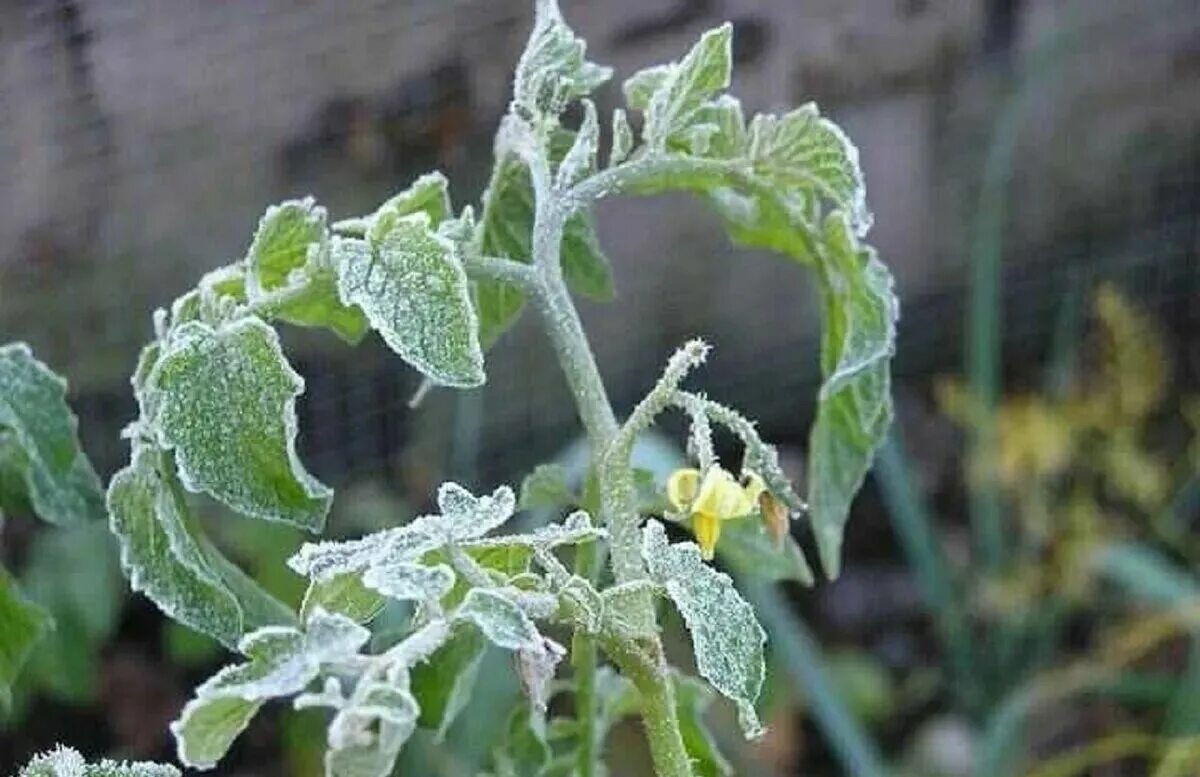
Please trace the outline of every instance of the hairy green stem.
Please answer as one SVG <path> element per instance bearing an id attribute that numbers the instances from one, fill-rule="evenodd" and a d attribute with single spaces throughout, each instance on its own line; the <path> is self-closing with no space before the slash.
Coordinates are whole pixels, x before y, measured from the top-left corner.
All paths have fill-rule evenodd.
<path id="1" fill-rule="evenodd" d="M 577 311 L 566 286 L 559 261 L 563 230 L 568 210 L 555 201 L 551 193 L 537 185 L 539 177 L 535 175 L 536 207 L 533 246 L 533 263 L 538 275 L 533 297 L 566 378 L 597 462 L 603 462 L 618 435 L 619 427 Z M 660 641 L 656 635 L 641 645 L 617 639 L 606 640 L 606 649 L 639 690 L 643 704 L 643 721 L 658 777 L 693 777 L 676 715 L 674 693 Z M 626 466 L 597 466 L 601 494 L 602 512 L 610 533 L 612 570 L 618 583 L 632 582 L 646 576 L 640 552 L 639 525 L 632 471 Z M 585 731 L 594 731 L 594 693 L 578 696 L 580 723 Z M 584 653 L 576 660 L 575 669 L 586 677 L 595 672 L 595 649 L 584 644 Z M 654 621 L 652 600 L 647 596 L 637 602 L 639 620 Z M 644 660 L 633 660 L 634 655 L 642 655 Z"/>

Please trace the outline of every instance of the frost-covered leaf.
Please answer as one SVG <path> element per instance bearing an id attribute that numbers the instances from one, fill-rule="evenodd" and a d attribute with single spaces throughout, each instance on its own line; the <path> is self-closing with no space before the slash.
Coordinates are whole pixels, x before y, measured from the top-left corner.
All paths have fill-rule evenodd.
<path id="1" fill-rule="evenodd" d="M 765 634 L 755 617 L 753 609 L 737 592 L 728 576 L 718 572 L 703 562 L 698 546 L 690 542 L 669 545 L 664 527 L 660 522 L 651 519 L 644 528 L 642 553 L 652 579 L 662 584 L 680 612 L 691 634 L 698 671 L 717 690 L 737 704 L 740 725 L 747 738 L 760 737 L 764 730 L 753 707 L 765 677 L 764 654 Z"/>
<path id="2" fill-rule="evenodd" d="M 4 568 L 0 567 L 0 654 L 0 712 L 5 711 L 11 702 L 11 688 L 35 646 L 52 626 L 51 618 L 47 612 L 24 596 L 11 576 Z"/>
<path id="3" fill-rule="evenodd" d="M 215 765 L 267 699 L 298 694 L 317 678 L 322 664 L 355 655 L 366 643 L 371 633 L 346 617 L 317 610 L 308 618 L 305 632 L 289 627 L 265 627 L 245 636 L 238 648 L 250 660 L 246 663 L 225 667 L 199 687 L 171 729 L 176 739 L 180 761 L 193 768 L 206 769 Z"/>
<path id="4" fill-rule="evenodd" d="M 727 24 L 706 32 L 688 54 L 678 63 L 664 70 L 654 69 L 647 75 L 634 76 L 632 87 L 628 81 L 626 87 L 627 94 L 633 93 L 634 101 L 640 103 L 640 93 L 653 82 L 653 89 L 645 108 L 644 140 L 651 147 L 662 148 L 671 136 L 687 128 L 697 112 L 706 102 L 729 86 L 732 61 L 731 52 L 732 25 Z"/>
<path id="5" fill-rule="evenodd" d="M 453 243 L 432 231 L 430 219 L 423 211 L 395 218 L 387 232 L 370 241 L 334 237 L 332 250 L 339 274 L 339 290 L 344 304 L 361 306 L 371 324 L 388 346 L 432 381 L 446 386 L 471 387 L 484 383 L 483 358 L 479 342 L 477 317 L 471 302 L 466 276 Z"/>
<path id="6" fill-rule="evenodd" d="M 585 111 L 583 120 L 571 146 L 559 164 L 555 182 L 559 190 L 565 190 L 595 171 L 599 140 L 599 127 L 595 104 L 590 100 L 584 100 L 583 104 Z"/>
<path id="7" fill-rule="evenodd" d="M 481 247 L 483 254 L 527 263 L 531 261 L 532 237 L 535 209 L 533 185 L 527 168 L 511 147 L 508 130 L 502 126 L 495 143 L 495 164 L 490 182 L 482 198 Z M 613 284 L 611 267 L 598 242 L 592 217 L 585 211 L 571 217 L 564 228 L 561 258 L 564 275 L 570 287 L 584 296 L 603 301 L 613 297 Z M 510 284 L 492 281 L 478 281 L 475 285 L 475 299 L 480 321 L 481 341 L 487 349 L 515 322 L 524 305 L 524 296 L 518 288 Z M 573 145 L 574 134 L 561 130 L 555 133 L 550 151 L 552 163 L 559 161 Z"/>
<path id="8" fill-rule="evenodd" d="M 439 487 L 437 498 L 439 508 L 446 521 L 447 529 L 451 538 L 459 541 L 479 538 L 502 525 L 512 516 L 516 506 L 514 492 L 507 486 L 500 486 L 490 495 L 477 497 L 458 484 L 448 482 Z"/>
<path id="9" fill-rule="evenodd" d="M 645 111 L 648 107 L 652 98 L 661 85 L 672 76 L 677 65 L 669 64 L 648 67 L 636 72 L 622 84 L 622 91 L 630 110 Z"/>
<path id="10" fill-rule="evenodd" d="M 870 226 L 871 218 L 866 206 L 864 183 L 857 150 L 838 126 L 820 115 L 815 103 L 809 103 L 782 116 L 763 114 L 755 116 L 749 127 L 749 157 L 758 173 L 784 190 L 811 190 L 847 214 L 856 235 L 862 236 Z"/>
<path id="11" fill-rule="evenodd" d="M 479 549 L 517 547 L 527 547 L 532 549 L 549 550 L 565 545 L 577 545 L 607 536 L 607 532 L 604 528 L 595 526 L 587 512 L 577 511 L 570 515 L 561 523 L 550 523 L 523 534 L 490 536 L 462 542 L 463 546 L 469 549 Z"/>
<path id="12" fill-rule="evenodd" d="M 20 777 L 180 777 L 180 772 L 173 766 L 144 762 L 118 762 L 105 759 L 96 763 L 87 763 L 80 753 L 72 749 L 59 746 L 51 751 L 36 756 L 20 771 Z"/>
<path id="13" fill-rule="evenodd" d="M 632 151 L 635 141 L 625 110 L 619 108 L 613 111 L 612 120 L 612 135 L 611 146 L 608 165 L 612 166 L 618 164 L 626 159 Z"/>
<path id="14" fill-rule="evenodd" d="M 364 573 L 363 581 L 366 586 L 392 599 L 422 602 L 439 600 L 451 591 L 455 582 L 455 576 L 451 568 L 443 564 L 432 566 L 410 563 L 396 563 L 371 567 Z"/>
<path id="15" fill-rule="evenodd" d="M 831 578 L 840 570 L 840 550 L 851 499 L 858 490 L 893 417 L 890 384 L 890 360 L 894 352 L 898 303 L 893 291 L 891 275 L 870 249 L 859 245 L 845 217 L 835 213 L 826 220 L 818 269 L 825 326 L 822 339 L 821 365 L 824 381 L 819 395 L 817 417 L 810 435 L 808 484 L 810 510 L 823 567 Z"/>
<path id="16" fill-rule="evenodd" d="M 520 606 L 507 596 L 489 589 L 472 588 L 454 615 L 457 620 L 469 622 L 477 626 L 487 639 L 498 646 L 511 650 L 532 649 L 539 647 L 541 638 L 533 623 Z"/>
<path id="17" fill-rule="evenodd" d="M 416 213 L 425 213 L 429 218 L 430 224 L 435 227 L 452 216 L 452 206 L 449 194 L 449 182 L 441 172 L 437 171 L 420 176 L 408 188 L 385 201 L 371 218 L 372 222 L 367 234 L 372 240 L 380 240 L 393 227 L 396 220 L 404 216 Z"/>
<path id="18" fill-rule="evenodd" d="M 16 343 L 0 347 L 0 434 L 6 441 L 5 467 L 10 473 L 4 482 L 23 480 L 23 493 L 8 497 L 27 499 L 36 515 L 52 523 L 66 525 L 100 518 L 103 513 L 103 497 L 99 480 L 80 448 L 77 436 L 77 421 L 66 402 L 66 383 L 33 356 L 27 345 Z"/>
<path id="19" fill-rule="evenodd" d="M 543 637 L 541 646 L 534 649 L 521 649 L 516 653 L 517 672 L 523 692 L 535 710 L 542 715 L 546 713 L 551 694 L 551 685 L 558 667 L 566 653 L 565 648 L 552 640 Z"/>
<path id="20" fill-rule="evenodd" d="M 330 750 L 326 753 L 326 772 L 329 777 L 386 777 L 392 773 L 396 758 L 404 744 L 415 729 L 419 713 L 416 701 L 407 690 L 385 682 L 376 682 L 367 687 L 360 703 L 346 707 L 337 714 L 330 726 L 329 735 Z"/>
<path id="21" fill-rule="evenodd" d="M 170 482 L 171 473 L 161 471 L 163 454 L 150 448 L 136 447 L 131 465 L 116 474 L 110 484 L 108 498 L 111 530 L 119 541 L 122 566 L 133 590 L 144 593 L 168 616 L 229 646 L 235 645 L 243 630 L 243 611 L 236 598 L 210 564 L 191 527 L 192 519 L 182 495 Z"/>
<path id="22" fill-rule="evenodd" d="M 513 106 L 517 113 L 527 119 L 545 118 L 554 119 L 575 99 L 588 95 L 611 77 L 611 69 L 586 61 L 586 45 L 566 24 L 558 7 L 557 0 L 537 0 L 534 26 L 525 49 L 516 67 L 514 82 Z"/>
<path id="23" fill-rule="evenodd" d="M 522 480 L 518 505 L 519 509 L 528 510 L 547 508 L 560 508 L 574 503 L 576 499 L 569 485 L 569 475 L 565 468 L 558 464 L 541 464 Z"/>
<path id="24" fill-rule="evenodd" d="M 307 261 L 309 245 L 322 243 L 326 238 L 326 210 L 317 205 L 312 197 L 299 200 L 291 200 L 268 208 L 261 220 L 246 257 L 248 290 L 251 297 L 285 286 L 292 272 L 303 267 Z"/>
<path id="25" fill-rule="evenodd" d="M 478 628 L 456 628 L 452 637 L 426 661 L 413 667 L 411 675 L 411 690 L 420 707 L 420 726 L 434 730 L 437 740 L 443 739 L 460 712 L 466 707 L 483 659 L 486 643 Z"/>
<path id="26" fill-rule="evenodd" d="M 327 328 L 344 341 L 352 345 L 359 343 L 371 327 L 361 309 L 343 304 L 339 296 L 336 277 L 331 268 L 315 265 L 299 272 L 295 279 L 296 291 L 288 293 L 286 301 L 272 307 L 271 314 L 274 318 L 299 326 Z"/>
<path id="27" fill-rule="evenodd" d="M 363 583 L 361 575 L 355 572 L 334 575 L 326 580 L 314 579 L 310 583 L 301 606 L 300 615 L 302 621 L 318 607 L 332 613 L 340 613 L 360 623 L 369 623 L 381 612 L 386 603 L 385 597 L 378 592 L 369 588 Z"/>
<path id="28" fill-rule="evenodd" d="M 180 480 L 189 491 L 205 492 L 242 514 L 317 531 L 323 527 L 333 493 L 305 470 L 295 451 L 297 426 L 295 400 L 305 385 L 285 359 L 275 331 L 259 320 L 246 317 L 214 329 L 198 322 L 185 324 L 177 332 L 150 375 L 147 405 L 161 446 L 175 451 Z"/>

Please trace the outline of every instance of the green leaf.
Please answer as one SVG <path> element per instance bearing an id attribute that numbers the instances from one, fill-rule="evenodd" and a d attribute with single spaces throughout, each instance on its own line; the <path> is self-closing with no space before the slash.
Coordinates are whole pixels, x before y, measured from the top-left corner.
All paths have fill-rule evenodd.
<path id="1" fill-rule="evenodd" d="M 519 509 L 524 510 L 560 508 L 574 504 L 577 500 L 569 485 L 569 474 L 563 466 L 558 464 L 543 464 L 537 466 L 522 482 L 518 504 Z"/>
<path id="2" fill-rule="evenodd" d="M 523 119 L 555 119 L 573 100 L 587 95 L 611 78 L 611 68 L 599 66 L 585 60 L 586 43 L 575 35 L 563 19 L 556 0 L 537 0 L 534 26 L 528 42 L 516 67 L 514 82 L 513 108 Z"/>
<path id="3" fill-rule="evenodd" d="M 782 116 L 768 114 L 755 116 L 749 127 L 749 157 L 759 175 L 786 191 L 800 190 L 813 192 L 847 214 L 855 234 L 861 237 L 870 228 L 871 216 L 866 206 L 864 182 L 856 148 L 837 125 L 821 116 L 815 103 L 809 103 Z"/>
<path id="4" fill-rule="evenodd" d="M 481 665 L 486 644 L 479 630 L 472 628 L 460 628 L 455 630 L 451 638 L 426 661 L 414 667 L 411 674 L 411 690 L 420 707 L 419 725 L 434 730 L 437 741 L 444 740 L 449 728 L 467 704 Z"/>
<path id="5" fill-rule="evenodd" d="M 532 622 L 519 605 L 507 596 L 491 589 L 472 588 L 455 613 L 456 620 L 468 622 L 477 626 L 487 639 L 498 646 L 509 650 L 536 649 L 541 646 L 541 638 Z"/>
<path id="6" fill-rule="evenodd" d="M 34 757 L 20 772 L 20 777 L 180 777 L 180 772 L 173 766 L 156 764 L 147 762 L 118 762 L 105 759 L 95 764 L 88 764 L 78 752 L 69 748 L 59 747 L 53 750 Z"/>
<path id="7" fill-rule="evenodd" d="M 861 484 L 892 420 L 889 362 L 895 350 L 895 327 L 899 305 L 893 292 L 891 276 L 870 248 L 859 245 L 845 216 L 835 212 L 826 220 L 817 270 L 820 278 L 824 327 L 821 354 L 821 368 L 824 381 L 819 394 L 817 417 L 810 435 L 808 484 L 810 512 L 824 570 L 834 578 L 840 570 L 840 549 L 851 500 Z"/>
<path id="8" fill-rule="evenodd" d="M 0 432 L 7 430 L 6 439 L 5 469 L 10 472 L 5 481 L 15 480 L 18 471 L 24 483 L 23 493 L 15 498 L 27 498 L 35 513 L 44 520 L 60 525 L 68 525 L 98 518 L 103 514 L 103 496 L 98 478 L 80 448 L 77 436 L 77 421 L 66 402 L 66 383 L 32 355 L 28 346 L 20 342 L 0 347 Z M 20 450 L 19 454 L 10 447 L 14 441 Z M 3 501 L 12 501 L 15 497 L 8 495 Z"/>
<path id="9" fill-rule="evenodd" d="M 304 381 L 286 362 L 275 331 L 258 319 L 239 319 L 215 329 L 194 321 L 178 329 L 150 375 L 147 407 L 160 444 L 175 451 L 181 483 L 192 492 L 206 492 L 232 509 L 252 517 L 285 523 L 312 531 L 321 531 L 332 499 L 332 491 L 306 472 L 294 448 L 298 429 L 294 400 L 303 391 Z"/>
<path id="10" fill-rule="evenodd" d="M 692 763 L 692 768 L 696 777 L 728 777 L 734 770 L 718 749 L 715 738 L 705 723 L 704 716 L 713 699 L 710 689 L 698 680 L 679 674 L 673 676 L 677 714 L 685 748 Z"/>
<path id="11" fill-rule="evenodd" d="M 267 699 L 290 696 L 301 692 L 318 677 L 322 663 L 344 659 L 357 653 L 368 641 L 371 633 L 346 617 L 317 610 L 308 621 L 305 633 L 290 627 L 268 626 L 247 635 L 238 648 L 250 662 L 225 667 L 200 686 L 171 728 L 176 740 L 180 761 L 191 768 L 206 769 L 214 767 Z"/>
<path id="12" fill-rule="evenodd" d="M 30 659 L 25 677 L 36 687 L 49 690 L 58 698 L 77 703 L 91 701 L 97 689 L 99 649 L 115 631 L 124 598 L 124 585 L 114 539 L 104 523 L 96 522 L 57 531 L 40 533 L 34 537 L 21 576 L 23 590 L 52 615 L 56 627 L 42 641 Z"/>
<path id="13" fill-rule="evenodd" d="M 399 751 L 415 729 L 419 711 L 416 701 L 408 691 L 384 682 L 376 682 L 368 687 L 360 703 L 346 707 L 336 715 L 330 727 L 329 740 L 331 748 L 326 754 L 326 773 L 331 777 L 386 777 L 391 774 Z"/>
<path id="14" fill-rule="evenodd" d="M 498 777 L 542 777 L 552 754 L 546 735 L 545 724 L 542 716 L 533 710 L 530 704 L 520 704 L 514 710 L 509 720 L 502 743 L 493 752 L 493 769 Z"/>
<path id="15" fill-rule="evenodd" d="M 0 567 L 0 624 L 4 624 L 0 631 L 0 711 L 6 710 L 11 702 L 11 688 L 35 646 L 52 626 L 50 615 L 43 609 L 27 599 L 18 588 L 16 582 L 7 571 Z"/>
<path id="16" fill-rule="evenodd" d="M 754 707 L 765 677 L 764 652 L 765 635 L 755 616 L 753 609 L 737 592 L 728 576 L 718 572 L 703 562 L 698 546 L 691 542 L 669 545 L 663 524 L 651 519 L 644 528 L 642 553 L 651 578 L 663 586 L 683 617 L 692 637 L 697 666 L 700 673 L 717 690 L 736 703 L 742 731 L 749 740 L 765 733 Z"/>
<path id="17" fill-rule="evenodd" d="M 441 172 L 436 171 L 419 177 L 405 190 L 395 195 L 383 203 L 373 216 L 373 223 L 368 235 L 377 240 L 382 238 L 394 225 L 395 221 L 401 217 L 416 213 L 425 213 L 434 227 L 451 217 L 453 211 L 449 193 L 449 182 Z"/>
<path id="18" fill-rule="evenodd" d="M 110 484 L 108 495 L 110 527 L 120 544 L 122 566 L 133 590 L 144 593 L 168 616 L 229 646 L 235 645 L 243 630 L 243 612 L 234 595 L 211 567 L 207 556 L 194 535 L 187 506 L 181 494 L 167 479 L 173 475 L 159 470 L 162 454 L 150 448 L 136 447 L 131 465 L 116 474 Z"/>
<path id="19" fill-rule="evenodd" d="M 618 108 L 612 114 L 612 143 L 608 163 L 610 167 L 618 164 L 626 159 L 632 151 L 635 143 L 633 134 L 625 110 Z"/>
<path id="20" fill-rule="evenodd" d="M 599 140 L 599 128 L 595 104 L 590 100 L 584 100 L 583 104 L 585 111 L 583 120 L 571 146 L 560 163 L 556 173 L 555 184 L 558 189 L 566 190 L 582 179 L 595 172 Z"/>
<path id="21" fill-rule="evenodd" d="M 535 212 L 534 192 L 528 169 L 511 148 L 510 132 L 503 125 L 496 139 L 495 164 L 490 182 L 482 198 L 481 247 L 483 254 L 527 263 L 531 261 L 533 227 Z M 614 293 L 611 267 L 598 242 L 593 219 L 589 212 L 579 212 L 566 222 L 560 258 L 565 278 L 572 289 L 590 298 L 602 301 L 611 299 Z M 480 338 L 485 348 L 490 348 L 503 333 L 514 324 L 524 305 L 524 296 L 518 288 L 510 284 L 492 281 L 476 281 L 474 294 L 480 325 Z M 572 132 L 558 131 L 551 149 L 551 161 L 561 160 L 574 143 Z"/>
<path id="22" fill-rule="evenodd" d="M 433 566 L 411 563 L 394 563 L 374 566 L 367 570 L 363 577 L 363 581 L 366 586 L 390 598 L 402 601 L 437 602 L 454 588 L 455 575 L 448 565 L 440 564 Z"/>
<path id="23" fill-rule="evenodd" d="M 430 230 L 430 218 L 423 212 L 396 218 L 390 230 L 373 242 L 338 237 L 333 240 L 334 259 L 339 268 L 339 290 L 344 303 L 360 305 L 373 327 L 389 347 L 436 384 L 466 388 L 480 385 L 485 381 L 476 314 L 471 302 L 467 278 L 452 242 Z"/>
<path id="24" fill-rule="evenodd" d="M 645 108 L 644 140 L 651 148 L 663 148 L 671 136 L 687 128 L 703 105 L 714 96 L 729 87 L 732 62 L 731 50 L 732 26 L 727 23 L 706 33 L 678 64 L 671 66 L 660 79 L 656 71 L 652 77 L 642 76 L 641 81 L 658 80 Z M 633 89 L 636 93 L 644 85 L 636 80 Z"/>
<path id="25" fill-rule="evenodd" d="M 362 341 L 370 326 L 363 312 L 358 308 L 344 305 L 339 297 L 336 276 L 330 269 L 316 267 L 305 270 L 297 282 L 296 291 L 288 294 L 287 301 L 274 306 L 270 312 L 272 316 L 293 325 L 328 329 L 348 344 L 355 345 Z"/>
<path id="26" fill-rule="evenodd" d="M 814 582 L 814 575 L 799 545 L 790 535 L 786 536 L 780 548 L 764 528 L 761 518 L 756 514 L 748 517 L 724 522 L 719 543 L 716 550 L 722 561 L 730 565 L 737 572 L 761 577 L 773 581 L 795 581 L 810 587 Z"/>
<path id="27" fill-rule="evenodd" d="M 648 67 L 635 73 L 622 84 L 622 91 L 630 110 L 645 111 L 648 107 L 652 98 L 661 85 L 671 78 L 677 65 L 669 64 Z"/>
<path id="28" fill-rule="evenodd" d="M 326 211 L 308 196 L 302 200 L 291 200 L 268 208 L 261 220 L 246 257 L 248 290 L 251 297 L 289 285 L 289 277 L 294 271 L 304 267 L 308 259 L 310 246 L 320 246 L 326 239 Z"/>
<path id="29" fill-rule="evenodd" d="M 318 607 L 332 613 L 340 613 L 359 623 L 370 623 L 382 610 L 386 603 L 384 596 L 364 585 L 360 574 L 356 573 L 336 574 L 325 580 L 315 580 L 311 581 L 301 606 L 300 615 L 301 620 L 305 620 Z"/>

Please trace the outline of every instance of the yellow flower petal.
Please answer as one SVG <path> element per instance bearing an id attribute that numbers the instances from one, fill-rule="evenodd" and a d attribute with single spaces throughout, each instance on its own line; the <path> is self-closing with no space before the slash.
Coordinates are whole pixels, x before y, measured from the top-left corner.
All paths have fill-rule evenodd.
<path id="1" fill-rule="evenodd" d="M 748 500 L 743 489 L 729 472 L 719 467 L 712 467 L 704 477 L 698 494 L 691 507 L 693 513 L 701 513 L 722 520 L 744 516 L 753 511 L 754 507 Z"/>
<path id="2" fill-rule="evenodd" d="M 701 474 L 697 469 L 683 468 L 672 473 L 667 482 L 667 493 L 669 501 L 677 512 L 687 512 L 696 498 L 700 483 Z"/>
<path id="3" fill-rule="evenodd" d="M 711 560 L 714 555 L 714 550 L 721 532 L 721 520 L 714 516 L 703 513 L 696 513 L 693 518 L 692 528 L 701 552 L 702 559 Z"/>

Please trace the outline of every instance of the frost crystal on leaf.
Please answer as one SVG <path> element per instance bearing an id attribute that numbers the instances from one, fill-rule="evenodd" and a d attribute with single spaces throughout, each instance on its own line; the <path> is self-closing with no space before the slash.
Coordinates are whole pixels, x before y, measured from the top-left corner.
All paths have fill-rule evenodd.
<path id="1" fill-rule="evenodd" d="M 493 590 L 481 588 L 472 588 L 456 612 L 456 619 L 472 623 L 479 628 L 486 638 L 498 646 L 511 650 L 536 649 L 540 647 L 542 639 L 533 623 L 520 606 L 507 596 Z"/>
<path id="2" fill-rule="evenodd" d="M 175 451 L 181 484 L 192 492 L 205 492 L 239 512 L 252 517 L 286 523 L 312 531 L 322 529 L 333 493 L 305 470 L 296 452 L 297 423 L 294 399 L 303 391 L 304 381 L 287 363 L 274 330 L 255 318 L 240 319 L 215 329 L 197 322 L 185 324 L 175 334 L 148 379 L 147 409 L 161 446 Z"/>
<path id="3" fill-rule="evenodd" d="M 611 78 L 612 69 L 586 61 L 586 43 L 574 35 L 563 19 L 556 0 L 538 0 L 533 31 L 515 70 L 513 104 L 523 118 L 549 117 L 554 120 L 573 100 L 587 95 Z"/>
<path id="4" fill-rule="evenodd" d="M 449 566 L 439 564 L 431 567 L 410 563 L 396 563 L 370 567 L 363 576 L 363 581 L 366 586 L 388 597 L 399 600 L 424 601 L 437 601 L 450 592 L 454 585 L 455 577 Z"/>
<path id="5" fill-rule="evenodd" d="M 339 292 L 345 305 L 358 305 L 387 345 L 436 384 L 457 387 L 475 387 L 485 382 L 476 313 L 471 301 L 467 278 L 452 242 L 432 231 L 429 217 L 424 211 L 408 215 L 383 218 L 372 225 L 368 240 L 334 238 L 332 251 L 339 275 Z"/>
<path id="6" fill-rule="evenodd" d="M 60 746 L 53 750 L 34 757 L 20 772 L 20 777 L 180 777 L 180 771 L 173 766 L 144 762 L 119 762 L 106 759 L 94 764 L 87 763 L 79 752 L 72 749 Z"/>
<path id="7" fill-rule="evenodd" d="M 644 528 L 642 553 L 651 578 L 663 585 L 683 617 L 692 637 L 698 670 L 717 690 L 737 704 L 740 724 L 747 738 L 755 738 L 765 733 L 754 709 L 765 675 L 764 658 L 765 634 L 755 617 L 753 609 L 737 592 L 728 576 L 718 572 L 702 561 L 699 548 L 692 542 L 669 545 L 663 524 L 651 519 Z"/>

